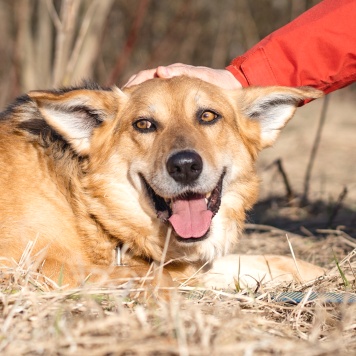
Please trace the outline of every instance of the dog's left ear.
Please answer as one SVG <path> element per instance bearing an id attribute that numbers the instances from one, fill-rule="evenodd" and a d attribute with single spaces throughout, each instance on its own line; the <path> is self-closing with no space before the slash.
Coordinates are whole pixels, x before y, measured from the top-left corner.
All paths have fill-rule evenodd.
<path id="1" fill-rule="evenodd" d="M 105 121 L 113 120 L 117 115 L 120 105 L 126 100 L 127 96 L 116 87 L 114 87 L 110 90 L 86 89 L 78 89 L 59 91 L 32 91 L 27 94 L 37 105 L 38 109 L 46 123 L 55 131 L 62 136 L 79 155 L 86 155 L 89 151 L 92 134 L 94 129 L 99 126 Z"/>
<path id="2" fill-rule="evenodd" d="M 309 99 L 315 99 L 322 96 L 323 92 L 310 87 L 301 87 L 297 88 L 283 87 L 249 87 L 241 91 L 242 97 L 240 103 L 240 107 L 244 116 L 251 120 L 259 123 L 260 127 L 261 148 L 271 146 L 277 138 L 281 130 L 292 117 L 298 105 L 303 101 Z"/>

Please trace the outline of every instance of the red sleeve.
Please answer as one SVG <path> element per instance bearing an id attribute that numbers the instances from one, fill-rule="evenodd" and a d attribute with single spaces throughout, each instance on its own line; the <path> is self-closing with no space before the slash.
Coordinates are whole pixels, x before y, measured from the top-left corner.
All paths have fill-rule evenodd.
<path id="1" fill-rule="evenodd" d="M 234 59 L 228 69 L 240 82 L 243 86 L 256 85 L 265 86 L 269 85 L 300 86 L 308 85 L 322 90 L 326 93 L 339 89 L 356 81 L 356 0 L 324 0 L 303 14 L 287 25 L 269 35 L 243 55 Z"/>

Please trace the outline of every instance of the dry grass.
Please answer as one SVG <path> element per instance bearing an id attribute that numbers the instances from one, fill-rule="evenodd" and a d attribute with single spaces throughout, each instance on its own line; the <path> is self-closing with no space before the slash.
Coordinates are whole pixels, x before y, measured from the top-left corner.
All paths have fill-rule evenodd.
<path id="1" fill-rule="evenodd" d="M 237 248 L 238 253 L 291 255 L 286 237 L 287 233 L 297 257 L 324 267 L 330 272 L 326 277 L 311 284 L 272 284 L 260 286 L 257 291 L 235 291 L 193 290 L 186 287 L 175 290 L 169 303 L 152 300 L 144 303 L 132 297 L 128 285 L 105 288 L 86 287 L 78 290 L 49 290 L 36 273 L 28 271 L 24 262 L 17 269 L 5 271 L 0 276 L 0 355 L 9 355 L 248 355 L 351 355 L 356 353 L 356 304 L 325 304 L 322 298 L 312 302 L 303 301 L 296 305 L 274 301 L 273 295 L 286 291 L 356 293 L 355 279 L 356 269 L 356 199 L 354 152 L 356 148 L 354 137 L 354 99 L 351 104 L 341 102 L 331 107 L 331 117 L 325 128 L 325 135 L 312 184 L 313 198 L 320 201 L 305 207 L 291 201 L 287 203 L 269 197 L 283 194 L 284 188 L 273 170 L 263 170 L 262 200 L 249 219 L 259 224 L 249 224 L 245 235 Z M 305 117 L 295 118 L 288 127 L 292 135 L 283 134 L 277 145 L 279 149 L 266 151 L 262 161 L 266 167 L 282 154 L 283 163 L 295 190 L 300 191 L 312 137 L 310 130 L 315 120 L 304 113 Z M 348 195 L 339 210 L 334 202 L 345 185 L 348 189 Z M 350 284 L 346 286 L 337 269 L 334 257 L 335 255 Z M 335 211 L 338 215 L 331 219 Z"/>
<path id="2" fill-rule="evenodd" d="M 21 267 L 3 272 L 4 279 L 0 289 L 0 355 L 273 355 L 277 354 L 310 355 L 350 355 L 356 352 L 356 305 L 340 305 L 324 304 L 322 298 L 312 302 L 303 301 L 296 305 L 272 301 L 273 295 L 282 291 L 344 292 L 355 293 L 356 288 L 353 275 L 356 271 L 356 250 L 336 234 L 330 234 L 321 241 L 313 237 L 305 238 L 296 235 L 290 236 L 295 254 L 313 260 L 315 255 L 319 257 L 318 262 L 334 271 L 324 278 L 308 285 L 286 284 L 273 284 L 261 286 L 258 291 L 232 291 L 194 290 L 184 287 L 172 292 L 172 300 L 168 303 L 151 299 L 143 303 L 131 297 L 130 290 L 127 285 L 105 288 L 84 287 L 76 290 L 59 290 L 51 291 L 39 281 L 38 275 Z M 272 230 L 261 226 L 265 231 L 257 231 L 254 225 L 254 231 L 240 243 L 246 247 L 250 243 L 250 248 L 256 252 L 254 246 L 258 237 L 262 254 L 268 251 L 267 245 L 276 252 L 277 246 L 288 246 L 282 230 Z M 341 268 L 348 276 L 349 285 L 345 286 L 335 267 L 332 249 L 338 257 Z M 323 250 L 331 251 L 327 257 Z"/>

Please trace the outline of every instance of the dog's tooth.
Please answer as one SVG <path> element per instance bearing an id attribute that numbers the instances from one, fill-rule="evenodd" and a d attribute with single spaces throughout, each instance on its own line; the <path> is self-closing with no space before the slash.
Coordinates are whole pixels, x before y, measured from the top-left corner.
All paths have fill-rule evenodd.
<path id="1" fill-rule="evenodd" d="M 210 192 L 206 194 L 206 199 L 209 199 L 212 193 Z"/>

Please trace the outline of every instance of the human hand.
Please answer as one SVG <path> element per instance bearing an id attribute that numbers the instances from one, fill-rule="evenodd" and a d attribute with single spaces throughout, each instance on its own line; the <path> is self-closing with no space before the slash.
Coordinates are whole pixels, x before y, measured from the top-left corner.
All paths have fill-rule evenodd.
<path id="1" fill-rule="evenodd" d="M 202 80 L 218 86 L 224 89 L 238 89 L 242 87 L 239 81 L 234 77 L 232 73 L 224 69 L 216 69 L 200 66 L 194 66 L 178 63 L 167 66 L 160 66 L 156 68 L 142 71 L 132 76 L 124 86 L 124 88 L 139 84 L 147 80 L 154 78 L 171 78 L 177 76 L 185 75 L 198 78 Z"/>

